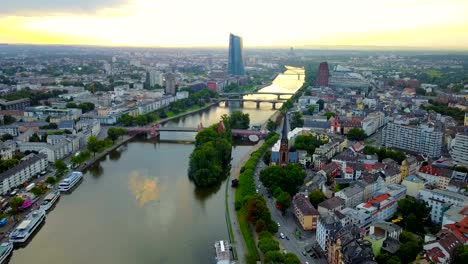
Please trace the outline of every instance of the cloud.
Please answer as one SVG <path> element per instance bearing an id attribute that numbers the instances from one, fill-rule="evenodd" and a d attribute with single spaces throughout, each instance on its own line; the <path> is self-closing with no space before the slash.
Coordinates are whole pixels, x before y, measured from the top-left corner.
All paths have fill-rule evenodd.
<path id="1" fill-rule="evenodd" d="M 128 3 L 132 0 L 0 0 L 0 15 L 30 16 L 37 15 L 45 15 L 69 13 L 84 13 L 95 12 L 96 10 L 119 6 Z"/>

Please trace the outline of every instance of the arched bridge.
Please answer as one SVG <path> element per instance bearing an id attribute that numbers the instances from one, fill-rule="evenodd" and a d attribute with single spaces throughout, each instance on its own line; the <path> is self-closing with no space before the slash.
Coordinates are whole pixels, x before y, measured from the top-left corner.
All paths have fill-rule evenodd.
<path id="1" fill-rule="evenodd" d="M 149 137 L 158 137 L 160 132 L 198 132 L 204 129 L 203 124 L 198 125 L 198 127 L 163 127 L 159 124 L 155 124 L 155 125 L 143 127 L 135 127 L 125 128 L 130 136 L 145 135 Z M 231 132 L 233 136 L 239 136 L 243 137 L 252 135 L 256 135 L 260 138 L 265 138 L 267 134 L 262 131 L 250 130 L 236 129 L 232 129 Z"/>
<path id="2" fill-rule="evenodd" d="M 243 96 L 250 95 L 275 95 L 277 96 L 277 100 L 286 100 L 281 98 L 282 95 L 293 95 L 296 93 L 282 92 L 262 92 L 256 91 L 258 92 L 249 92 L 231 93 L 219 93 L 219 96 L 222 98 L 242 98 Z"/>

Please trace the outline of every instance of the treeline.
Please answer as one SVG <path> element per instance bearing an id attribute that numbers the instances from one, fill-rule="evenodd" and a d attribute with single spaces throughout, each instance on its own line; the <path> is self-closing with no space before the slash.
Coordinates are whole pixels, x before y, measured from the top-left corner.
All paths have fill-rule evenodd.
<path id="1" fill-rule="evenodd" d="M 31 105 L 39 105 L 41 100 L 46 100 L 50 98 L 59 97 L 57 96 L 61 94 L 68 93 L 64 90 L 56 90 L 45 92 L 34 91 L 29 88 L 26 88 L 21 90 L 8 93 L 1 96 L 0 97 L 2 99 L 9 101 L 28 98 L 31 100 Z"/>
<path id="2" fill-rule="evenodd" d="M 285 254 L 279 252 L 279 246 L 273 235 L 278 232 L 278 225 L 272 220 L 270 212 L 263 196 L 256 194 L 256 189 L 254 179 L 254 173 L 256 165 L 264 152 L 279 139 L 279 135 L 275 134 L 271 138 L 267 139 L 261 147 L 251 155 L 249 159 L 242 168 L 239 177 L 239 184 L 236 191 L 235 198 L 235 207 L 237 211 L 237 216 L 240 228 L 248 250 L 246 258 L 246 263 L 250 264 L 256 263 L 260 258 L 258 248 L 264 253 L 265 263 L 300 263 L 298 257 L 291 253 Z M 257 246 L 249 225 L 252 224 L 259 236 L 259 241 Z"/>
<path id="3" fill-rule="evenodd" d="M 363 151 L 365 155 L 371 155 L 375 154 L 377 155 L 380 162 L 384 159 L 388 158 L 392 159 L 400 164 L 406 159 L 406 155 L 402 152 L 396 150 L 392 150 L 381 147 L 380 148 L 376 147 L 369 146 L 365 146 L 364 150 Z"/>
<path id="4" fill-rule="evenodd" d="M 430 104 L 428 105 L 421 105 L 421 108 L 427 111 L 432 110 L 443 115 L 450 116 L 456 120 L 460 121 L 464 120 L 464 118 L 466 111 L 464 111 L 458 108 L 452 108 L 448 107 L 448 104 L 438 103 L 432 100 L 430 100 Z"/>
<path id="5" fill-rule="evenodd" d="M 188 174 L 190 179 L 194 182 L 197 187 L 207 187 L 217 185 L 229 175 L 232 148 L 231 139 L 231 133 L 229 129 L 222 129 L 223 123 L 219 123 L 211 126 L 199 132 L 196 137 L 195 148 L 190 157 Z"/>
<path id="6" fill-rule="evenodd" d="M 121 115 L 117 121 L 119 123 L 124 126 L 144 126 L 153 122 L 182 113 L 190 109 L 196 109 L 204 106 L 212 100 L 210 99 L 218 96 L 216 92 L 207 89 L 203 89 L 199 91 L 195 92 L 190 89 L 181 89 L 189 92 L 189 97 L 187 98 L 170 103 L 168 107 L 160 109 L 154 112 L 141 115 L 135 117 L 128 114 Z"/>
<path id="7" fill-rule="evenodd" d="M 85 113 L 91 111 L 95 109 L 95 105 L 93 103 L 89 102 L 85 102 L 78 104 L 77 104 L 73 102 L 70 102 L 66 104 L 67 109 L 68 108 L 77 108 L 82 110 L 82 113 Z"/>

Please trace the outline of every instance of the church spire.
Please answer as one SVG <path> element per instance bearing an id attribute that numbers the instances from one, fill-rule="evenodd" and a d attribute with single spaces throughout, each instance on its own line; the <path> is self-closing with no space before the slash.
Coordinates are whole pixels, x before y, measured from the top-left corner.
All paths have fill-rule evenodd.
<path id="1" fill-rule="evenodd" d="M 288 128 L 287 115 L 285 114 L 283 121 L 282 134 L 280 147 L 279 154 L 279 163 L 282 167 L 289 163 L 289 149 L 288 132 Z"/>

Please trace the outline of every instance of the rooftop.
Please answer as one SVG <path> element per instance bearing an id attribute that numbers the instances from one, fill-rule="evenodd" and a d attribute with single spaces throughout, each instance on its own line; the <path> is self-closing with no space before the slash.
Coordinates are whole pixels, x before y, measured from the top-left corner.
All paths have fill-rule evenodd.
<path id="1" fill-rule="evenodd" d="M 319 215 L 319 213 L 313 206 L 307 198 L 302 194 L 296 194 L 293 198 L 293 204 L 305 215 Z"/>

